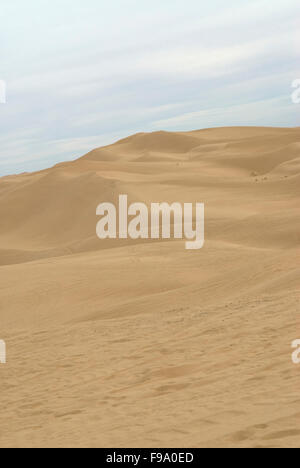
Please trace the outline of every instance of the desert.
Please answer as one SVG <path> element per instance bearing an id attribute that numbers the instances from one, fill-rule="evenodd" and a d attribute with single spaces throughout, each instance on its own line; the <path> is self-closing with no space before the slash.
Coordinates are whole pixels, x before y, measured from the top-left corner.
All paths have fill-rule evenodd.
<path id="1" fill-rule="evenodd" d="M 300 128 L 246 127 L 226 127 L 187 132 L 168 132 L 140 133 L 108 146 L 96 149 L 79 159 L 36 172 L 8 176 L 0 178 L 0 338 L 6 342 L 6 364 L 0 364 L 1 394 L 0 447 L 279 447 L 298 447 L 300 434 L 299 416 L 299 366 L 292 362 L 292 343 L 299 339 L 300 257 Z M 96 234 L 98 203 L 118 204 L 120 194 L 128 194 L 128 203 L 143 202 L 150 208 L 151 203 L 205 203 L 205 244 L 201 250 L 185 250 L 185 239 L 99 239 Z"/>

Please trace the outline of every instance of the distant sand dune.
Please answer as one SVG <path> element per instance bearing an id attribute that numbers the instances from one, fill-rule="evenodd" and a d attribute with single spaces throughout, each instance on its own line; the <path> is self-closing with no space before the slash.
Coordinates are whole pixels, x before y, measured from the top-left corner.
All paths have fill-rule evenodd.
<path id="1" fill-rule="evenodd" d="M 78 160 L 35 173 L 0 178 L 0 336 L 7 344 L 8 364 L 0 366 L 1 386 L 0 447 L 18 446 L 161 447 L 299 447 L 299 368 L 291 362 L 291 342 L 300 337 L 299 303 L 300 290 L 300 128 L 249 128 L 210 129 L 185 133 L 159 132 L 135 135 L 107 147 L 96 149 Z M 206 245 L 200 252 L 187 252 L 182 241 L 100 241 L 96 236 L 96 206 L 102 202 L 118 203 L 119 194 L 128 194 L 129 202 L 204 202 L 206 206 Z"/>

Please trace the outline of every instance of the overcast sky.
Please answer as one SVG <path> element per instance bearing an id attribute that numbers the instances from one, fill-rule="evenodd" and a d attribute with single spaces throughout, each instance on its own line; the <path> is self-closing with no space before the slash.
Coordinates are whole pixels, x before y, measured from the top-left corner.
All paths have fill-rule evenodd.
<path id="1" fill-rule="evenodd" d="M 7 82 L 7 103 L 0 105 L 0 175 L 40 169 L 62 161 L 79 157 L 95 147 L 105 145 L 132 133 L 160 130 L 180 131 L 219 126 L 246 125 L 300 126 L 300 105 L 292 104 L 291 97 L 291 82 L 300 77 L 300 4 L 299 0 L 169 0 L 1 0 L 0 61 L 0 79 Z"/>

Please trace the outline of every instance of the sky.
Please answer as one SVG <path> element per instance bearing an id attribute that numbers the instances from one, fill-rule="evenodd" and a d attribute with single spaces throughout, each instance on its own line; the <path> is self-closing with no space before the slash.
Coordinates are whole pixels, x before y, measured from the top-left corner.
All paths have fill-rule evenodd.
<path id="1" fill-rule="evenodd" d="M 108 144 L 134 133 L 162 130 L 171 131 L 185 131 L 211 127 L 243 125 L 286 126 L 300 126 L 300 106 L 291 101 L 292 82 L 300 77 L 300 0 L 212 0 L 205 2 L 195 0 L 69 0 L 1 0 L 0 58 L 0 87 L 6 82 L 6 104 L 0 103 L 0 176 L 46 168 L 60 162 L 77 158 L 94 148 Z"/>

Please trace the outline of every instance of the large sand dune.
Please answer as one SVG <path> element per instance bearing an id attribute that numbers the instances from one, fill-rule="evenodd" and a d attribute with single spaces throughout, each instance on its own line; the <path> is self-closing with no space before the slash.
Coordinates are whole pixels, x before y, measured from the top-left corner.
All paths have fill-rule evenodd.
<path id="1" fill-rule="evenodd" d="M 291 362 L 291 342 L 300 337 L 300 130 L 284 128 L 223 128 L 183 133 L 138 134 L 108 147 L 97 149 L 75 162 L 62 164 L 38 173 L 0 178 L 0 336 L 7 344 L 7 365 L 0 365 L 1 392 L 0 446 L 181 447 L 300 447 L 299 367 Z M 206 206 L 206 245 L 201 251 L 185 251 L 184 241 L 100 241 L 96 236 L 96 206 L 102 202 L 117 202 L 119 194 L 128 194 L 129 201 L 156 202 L 204 202 Z"/>

